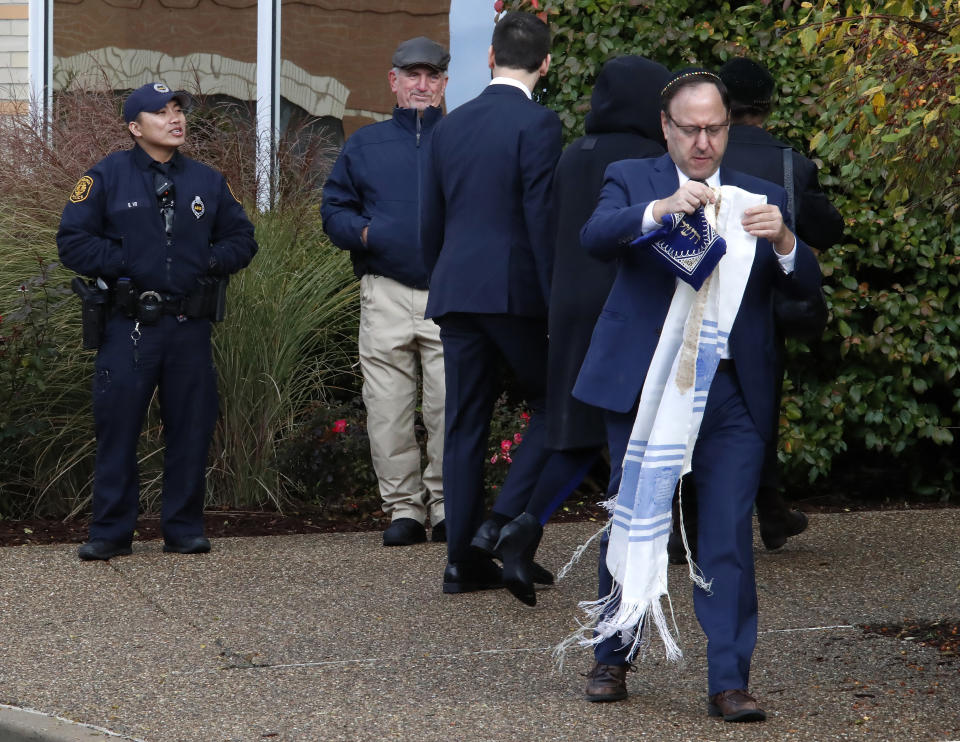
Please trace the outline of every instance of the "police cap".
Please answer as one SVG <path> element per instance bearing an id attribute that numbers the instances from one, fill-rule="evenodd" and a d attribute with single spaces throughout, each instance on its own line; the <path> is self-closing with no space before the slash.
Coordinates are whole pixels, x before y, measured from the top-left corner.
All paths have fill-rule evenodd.
<path id="1" fill-rule="evenodd" d="M 184 91 L 172 91 L 168 86 L 161 82 L 154 82 L 143 85 L 132 92 L 127 98 L 123 107 L 124 120 L 128 123 L 134 121 L 142 111 L 158 111 L 164 108 L 170 100 L 176 99 L 183 108 L 187 108 L 190 101 L 189 95 Z"/>

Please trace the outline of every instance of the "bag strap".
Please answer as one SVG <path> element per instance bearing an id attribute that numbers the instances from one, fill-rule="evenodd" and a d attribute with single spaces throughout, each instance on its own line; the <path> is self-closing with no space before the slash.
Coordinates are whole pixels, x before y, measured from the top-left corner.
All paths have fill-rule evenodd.
<path id="1" fill-rule="evenodd" d="M 796 218 L 795 199 L 793 168 L 792 149 L 788 147 L 782 149 L 784 186 L 787 196 L 787 205 L 789 213 L 789 217 L 787 225 L 791 230 L 795 231 L 795 227 L 794 222 Z"/>

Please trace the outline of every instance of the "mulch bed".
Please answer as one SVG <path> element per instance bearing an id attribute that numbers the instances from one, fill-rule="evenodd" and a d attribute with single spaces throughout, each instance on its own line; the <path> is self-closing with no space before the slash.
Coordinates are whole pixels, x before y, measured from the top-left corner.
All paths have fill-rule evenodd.
<path id="1" fill-rule="evenodd" d="M 943 619 L 934 621 L 916 620 L 905 621 L 901 624 L 890 624 L 860 625 L 865 632 L 905 641 L 910 641 L 918 645 L 932 647 L 939 649 L 941 656 L 955 659 L 960 657 L 960 619 Z"/>
<path id="2" fill-rule="evenodd" d="M 281 513 L 256 509 L 210 509 L 205 512 L 205 527 L 208 536 L 216 538 L 383 530 L 390 520 L 379 510 L 368 512 L 358 509 L 289 511 Z M 34 544 L 81 543 L 86 539 L 88 523 L 84 518 L 68 520 L 36 519 L 0 520 L 0 547 Z M 796 501 L 795 506 L 808 513 L 865 511 L 874 510 L 940 509 L 959 505 L 933 502 L 911 502 L 895 500 L 867 501 L 834 496 L 828 500 L 817 498 Z M 592 500 L 574 498 L 555 513 L 550 522 L 605 520 L 607 514 Z M 138 540 L 162 539 L 159 517 L 141 515 L 135 535 Z"/>

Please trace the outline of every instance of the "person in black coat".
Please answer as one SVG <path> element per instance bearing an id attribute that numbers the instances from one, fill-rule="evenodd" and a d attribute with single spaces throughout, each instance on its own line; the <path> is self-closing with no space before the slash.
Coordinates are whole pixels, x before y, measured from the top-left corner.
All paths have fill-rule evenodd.
<path id="1" fill-rule="evenodd" d="M 799 238 L 817 250 L 825 250 L 843 240 L 843 217 L 823 192 L 818 181 L 818 168 L 814 162 L 762 128 L 772 109 L 776 83 L 768 71 L 754 60 L 741 57 L 729 60 L 717 71 L 729 89 L 731 100 L 731 128 L 723 165 L 787 187 L 793 223 Z M 767 549 L 781 548 L 787 538 L 802 532 L 807 526 L 807 517 L 800 511 L 790 509 L 780 493 L 776 440 L 768 448 L 767 461 L 756 501 L 761 538 Z M 778 322 L 778 357 L 782 373 L 784 348 L 783 339 L 794 331 Z M 823 324 L 803 331 L 814 337 L 822 333 Z M 789 152 L 789 159 L 785 163 L 785 152 Z"/>

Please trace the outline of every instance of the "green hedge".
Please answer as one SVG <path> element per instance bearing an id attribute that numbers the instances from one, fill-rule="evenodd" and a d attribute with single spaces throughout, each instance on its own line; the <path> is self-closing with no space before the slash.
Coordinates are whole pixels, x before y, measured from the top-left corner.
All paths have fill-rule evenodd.
<path id="1" fill-rule="evenodd" d="M 911 203 L 888 197 L 909 183 L 910 170 L 896 162 L 889 135 L 882 150 L 865 150 L 855 124 L 857 107 L 846 122 L 840 120 L 838 97 L 863 70 L 851 67 L 847 35 L 867 28 L 865 21 L 841 27 L 808 24 L 862 11 L 860 2 L 840 7 L 835 0 L 821 0 L 814 15 L 810 3 L 774 2 L 738 3 L 677 0 L 514 0 L 505 7 L 545 13 L 554 34 L 552 68 L 538 92 L 541 101 L 559 113 L 569 140 L 581 134 L 595 76 L 606 59 L 625 54 L 642 54 L 675 69 L 692 63 L 715 68 L 734 55 L 749 55 L 768 67 L 778 83 L 776 110 L 768 125 L 773 133 L 803 151 L 820 131 L 821 183 L 846 220 L 845 241 L 820 255 L 831 319 L 823 340 L 810 346 L 790 341 L 781 430 L 781 456 L 785 486 L 795 494 L 811 488 L 850 486 L 873 491 L 878 498 L 951 497 L 958 458 L 953 429 L 960 404 L 960 390 L 956 390 L 958 323 L 957 265 L 960 260 L 960 226 L 927 201 Z M 870 21 L 877 48 L 888 42 L 893 51 L 912 55 L 908 42 L 899 43 L 898 29 L 947 15 L 940 8 L 898 1 L 879 8 L 890 17 Z M 954 156 L 936 161 L 948 183 L 956 177 L 957 126 L 942 126 L 934 146 Z M 954 26 L 939 52 L 956 54 Z M 923 117 L 913 116 L 915 131 L 923 135 Z M 922 38 L 938 39 L 943 25 Z M 911 12 L 907 24 L 895 14 Z M 868 51 L 862 61 L 866 66 L 875 52 Z M 853 106 L 869 104 L 854 97 Z"/>

